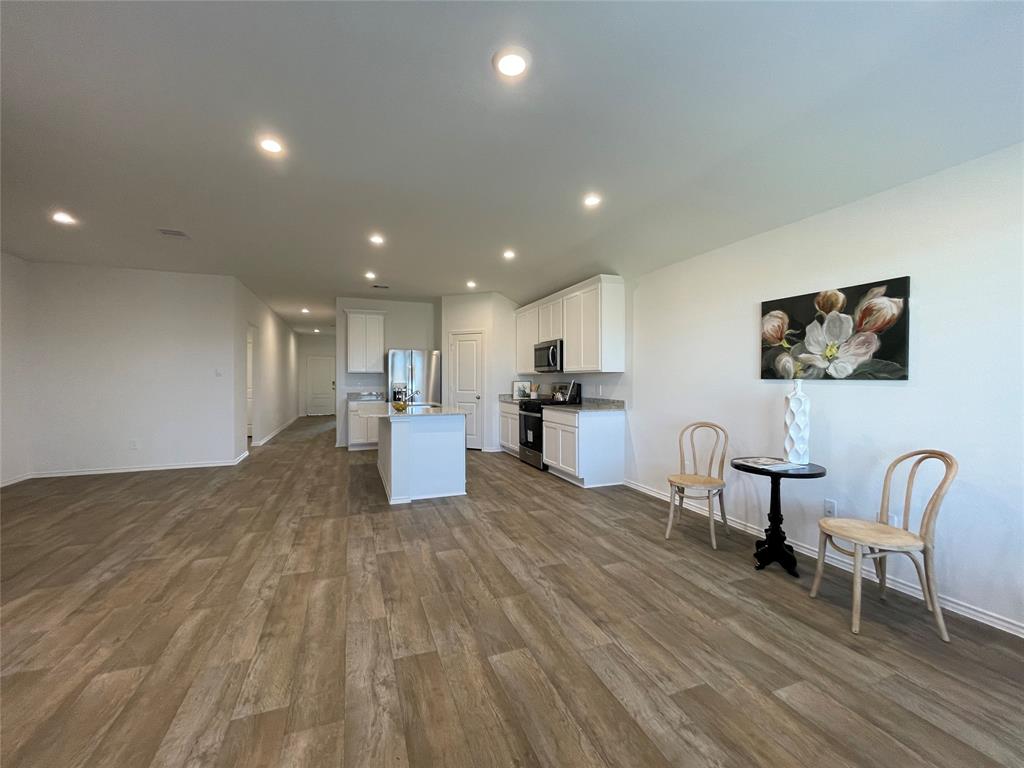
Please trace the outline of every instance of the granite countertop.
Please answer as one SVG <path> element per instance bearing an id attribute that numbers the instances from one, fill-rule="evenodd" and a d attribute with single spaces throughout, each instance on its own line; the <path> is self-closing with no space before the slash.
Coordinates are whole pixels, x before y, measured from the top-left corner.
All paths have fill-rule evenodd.
<path id="1" fill-rule="evenodd" d="M 428 416 L 451 416 L 456 415 L 465 416 L 465 412 L 455 406 L 421 404 L 408 406 L 407 410 L 403 412 L 399 412 L 390 404 L 388 404 L 387 413 L 380 416 L 386 416 L 390 418 L 412 418 Z"/>
<path id="2" fill-rule="evenodd" d="M 561 410 L 574 411 L 625 411 L 625 401 L 606 398 L 600 398 L 582 397 L 582 404 L 568 405 L 554 405 L 549 407 Z"/>
<path id="3" fill-rule="evenodd" d="M 563 410 L 584 411 L 604 410 L 621 411 L 625 411 L 625 401 L 605 398 L 582 397 L 582 404 L 574 405 L 557 405 L 549 406 Z M 499 394 L 498 397 L 499 402 L 508 403 L 519 402 L 512 398 L 512 394 Z"/>
<path id="4" fill-rule="evenodd" d="M 351 402 L 356 401 L 366 401 L 370 402 L 377 401 L 384 401 L 385 397 L 384 393 L 378 392 L 349 392 L 347 395 L 347 401 Z"/>

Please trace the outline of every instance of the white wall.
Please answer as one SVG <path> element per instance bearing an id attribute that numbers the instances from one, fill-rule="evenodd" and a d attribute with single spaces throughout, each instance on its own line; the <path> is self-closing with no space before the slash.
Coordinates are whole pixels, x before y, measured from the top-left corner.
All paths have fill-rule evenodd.
<path id="1" fill-rule="evenodd" d="M 462 331 L 482 331 L 484 335 L 483 361 L 484 371 L 484 392 L 482 398 L 481 418 L 483 429 L 482 449 L 494 451 L 499 450 L 499 415 L 497 394 L 510 392 L 511 382 L 515 378 L 515 329 L 514 312 L 516 304 L 502 295 L 493 293 L 465 294 L 442 297 L 441 344 L 445 360 L 450 361 L 452 357 L 448 341 L 450 333 Z M 448 399 L 451 386 L 451 365 L 442 365 L 443 392 Z"/>
<path id="2" fill-rule="evenodd" d="M 337 405 L 338 423 L 336 445 L 341 446 L 347 443 L 347 423 L 344 417 L 347 411 L 347 393 L 366 390 L 383 391 L 386 387 L 387 379 L 386 374 L 360 374 L 347 372 L 347 318 L 344 309 L 369 309 L 385 312 L 384 327 L 384 352 L 391 348 L 426 349 L 438 349 L 439 341 L 436 337 L 436 303 L 337 297 L 336 302 L 336 335 Z"/>
<path id="3" fill-rule="evenodd" d="M 29 375 L 33 365 L 29 322 L 30 296 L 29 264 L 16 257 L 3 255 L 0 267 L 0 408 L 0 484 L 8 484 L 29 475 L 32 467 L 33 434 L 30 413 L 36 404 Z"/>
<path id="4" fill-rule="evenodd" d="M 293 421 L 298 415 L 297 373 L 298 355 L 296 335 L 284 321 L 239 281 L 234 280 L 235 308 L 235 357 L 237 369 L 241 372 L 236 381 L 235 396 L 235 448 L 239 454 L 245 451 L 246 442 L 245 391 L 245 376 L 246 334 L 248 326 L 256 327 L 256 343 L 254 347 L 254 376 L 253 445 L 261 445 Z"/>
<path id="5" fill-rule="evenodd" d="M 336 340 L 333 335 L 321 334 L 304 334 L 297 334 L 298 348 L 298 414 L 304 417 L 307 413 L 307 366 L 309 357 L 328 357 L 333 359 L 336 354 Z"/>
<path id="6" fill-rule="evenodd" d="M 233 316 L 235 278 L 48 263 L 23 263 L 29 283 L 21 288 L 30 299 L 27 324 L 31 364 L 4 368 L 4 405 L 9 391 L 29 393 L 16 407 L 30 426 L 30 473 L 42 475 L 232 462 L 238 456 L 232 438 L 234 401 Z M 4 456 L 4 481 L 16 475 Z M 4 343 L 11 341 L 5 321 Z M 5 440 L 11 435 L 5 418 Z"/>
<path id="7" fill-rule="evenodd" d="M 709 419 L 725 425 L 731 434 L 731 455 L 778 455 L 782 447 L 785 382 L 759 380 L 760 301 L 904 275 L 911 276 L 910 381 L 809 381 L 803 386 L 811 401 L 811 460 L 829 468 L 823 480 L 782 483 L 785 529 L 791 541 L 815 547 L 824 497 L 838 500 L 840 516 L 875 517 L 883 474 L 889 462 L 904 451 L 932 447 L 951 451 L 960 461 L 960 473 L 947 498 L 937 526 L 937 575 L 941 593 L 954 606 L 1000 626 L 1024 630 L 1024 483 L 1024 425 L 1022 307 L 1022 149 L 1019 145 L 935 175 L 647 274 L 636 281 L 632 304 L 633 360 L 631 422 L 632 481 L 663 494 L 666 476 L 677 469 L 677 430 L 690 420 Z M 729 471 L 728 514 L 755 527 L 764 527 L 769 486 L 763 479 Z M 899 579 L 914 582 L 913 570 L 900 557 L 890 571 Z"/>
<path id="8" fill-rule="evenodd" d="M 6 255 L 3 260 L 2 345 L 3 450 L 0 473 L 4 485 L 22 477 L 234 463 L 245 454 L 245 334 L 249 322 L 258 327 L 257 376 L 258 439 L 294 418 L 298 404 L 295 377 L 297 353 L 293 331 L 233 277 L 23 261 Z"/>

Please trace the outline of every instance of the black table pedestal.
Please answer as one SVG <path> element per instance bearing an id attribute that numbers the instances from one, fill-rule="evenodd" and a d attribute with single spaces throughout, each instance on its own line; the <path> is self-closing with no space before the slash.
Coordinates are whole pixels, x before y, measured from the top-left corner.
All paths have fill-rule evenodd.
<path id="1" fill-rule="evenodd" d="M 760 571 L 773 562 L 776 562 L 793 577 L 799 577 L 796 558 L 792 546 L 786 544 L 786 534 L 782 528 L 783 516 L 781 511 L 780 488 L 781 480 L 779 476 L 771 476 L 771 487 L 770 508 L 768 517 L 769 527 L 765 529 L 765 538 L 756 541 L 756 549 L 754 554 L 755 568 Z"/>

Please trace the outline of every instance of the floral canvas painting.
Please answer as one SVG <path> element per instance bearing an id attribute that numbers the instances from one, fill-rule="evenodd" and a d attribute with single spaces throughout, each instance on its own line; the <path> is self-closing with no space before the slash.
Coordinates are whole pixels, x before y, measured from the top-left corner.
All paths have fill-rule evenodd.
<path id="1" fill-rule="evenodd" d="M 904 380 L 908 379 L 909 313 L 909 276 L 841 288 L 829 288 L 819 292 L 764 302 L 761 311 L 761 379 Z"/>

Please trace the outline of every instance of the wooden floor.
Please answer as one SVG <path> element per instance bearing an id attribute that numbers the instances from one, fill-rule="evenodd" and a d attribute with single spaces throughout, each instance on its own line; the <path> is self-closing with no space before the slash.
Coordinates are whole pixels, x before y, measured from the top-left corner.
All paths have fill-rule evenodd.
<path id="1" fill-rule="evenodd" d="M 922 604 L 895 594 L 882 605 L 872 588 L 866 591 L 862 635 L 849 634 L 850 575 L 830 570 L 818 601 L 808 599 L 809 579 L 751 570 L 752 538 L 735 532 L 711 551 L 704 522 L 686 516 L 669 543 L 662 540 L 666 505 L 624 488 L 585 492 L 502 455 L 470 453 L 468 497 L 388 508 L 375 467 L 375 453 L 334 449 L 333 420 L 304 418 L 237 467 L 27 481 L 2 492 L 2 766 L 161 766 L 467 766 L 629 766 L 875 766 L 975 768 L 1024 765 L 1024 641 L 949 615 L 952 645 L 941 644 Z"/>

